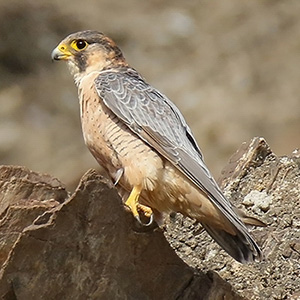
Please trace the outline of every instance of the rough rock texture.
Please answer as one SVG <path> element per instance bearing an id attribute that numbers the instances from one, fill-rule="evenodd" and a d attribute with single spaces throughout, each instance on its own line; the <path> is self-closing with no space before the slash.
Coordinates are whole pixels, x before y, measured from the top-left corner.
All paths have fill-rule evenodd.
<path id="1" fill-rule="evenodd" d="M 68 194 L 62 185 L 58 180 L 53 178 L 48 175 L 43 175 L 27 170 L 29 169 L 10 166 L 2 166 L 0 169 L 0 267 L 4 263 L 11 249 L 25 227 L 31 225 L 34 220 L 40 215 L 62 202 L 67 198 Z"/>
<path id="2" fill-rule="evenodd" d="M 2 242 L 6 247 L 0 275 L 0 299 L 142 299 L 224 299 L 242 299 L 231 290 L 230 285 L 221 279 L 217 274 L 211 273 L 207 276 L 203 273 L 195 274 L 193 270 L 179 258 L 166 240 L 160 228 L 149 232 L 138 231 L 131 214 L 126 210 L 113 187 L 94 171 L 87 172 L 73 195 L 69 198 L 63 193 L 65 201 L 61 205 L 63 187 L 54 179 L 46 178 L 49 183 L 45 183 L 45 178 L 23 168 L 13 167 L 3 167 L 1 170 L 7 180 L 5 184 L 3 202 L 8 196 L 11 204 L 7 210 L 11 213 L 2 214 L 1 223 L 8 235 L 13 233 L 14 239 L 2 237 Z M 24 204 L 16 211 L 14 202 Z M 35 177 L 30 183 L 24 178 Z M 56 183 L 54 188 L 52 182 Z"/>
<path id="3" fill-rule="evenodd" d="M 254 138 L 251 142 L 243 144 L 239 150 L 233 155 L 229 163 L 224 169 L 219 182 L 229 199 L 239 208 L 248 215 L 256 217 L 268 225 L 267 227 L 257 228 L 251 232 L 263 249 L 265 258 L 264 262 L 247 265 L 241 265 L 232 259 L 222 250 L 212 242 L 210 237 L 205 233 L 199 225 L 190 220 L 177 215 L 167 222 L 166 236 L 170 243 L 179 255 L 188 265 L 200 270 L 215 270 L 224 279 L 231 283 L 234 289 L 248 299 L 300 299 L 300 172 L 300 152 L 295 150 L 290 157 L 277 157 L 262 138 Z"/>
<path id="4" fill-rule="evenodd" d="M 269 227 L 259 228 L 252 231 L 265 254 L 265 262 L 249 265 L 242 265 L 234 261 L 205 234 L 199 225 L 190 220 L 179 215 L 173 215 L 167 219 L 164 228 L 145 231 L 138 227 L 131 215 L 124 207 L 112 185 L 91 169 L 85 174 L 73 195 L 69 196 L 61 183 L 47 175 L 40 175 L 21 167 L 4 166 L 0 168 L 0 299 L 195 299 L 299 299 L 300 241 L 299 195 L 300 185 L 299 175 L 300 155 L 296 150 L 292 156 L 279 158 L 274 155 L 263 139 L 257 138 L 241 147 L 224 170 L 220 182 L 226 193 L 234 202 L 248 214 L 255 216 L 267 223 Z"/>

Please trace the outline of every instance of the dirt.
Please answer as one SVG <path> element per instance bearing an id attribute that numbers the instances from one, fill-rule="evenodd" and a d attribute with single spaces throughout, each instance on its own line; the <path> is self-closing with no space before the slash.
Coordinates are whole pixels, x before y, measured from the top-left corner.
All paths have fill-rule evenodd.
<path id="1" fill-rule="evenodd" d="M 237 166 L 233 173 L 231 168 L 232 176 L 222 178 L 226 182 L 225 191 L 227 196 L 231 199 L 233 203 L 247 214 L 256 217 L 268 226 L 259 228 L 252 228 L 251 232 L 263 250 L 264 258 L 262 262 L 245 265 L 238 263 L 232 259 L 212 241 L 200 225 L 191 220 L 178 215 L 171 217 L 168 222 L 165 229 L 165 235 L 178 254 L 187 264 L 199 270 L 215 270 L 224 279 L 229 282 L 238 293 L 248 299 L 300 299 L 300 200 L 299 196 L 300 184 L 300 155 L 297 151 L 290 157 L 277 157 L 270 150 L 266 143 L 257 152 L 256 156 L 247 161 Z"/>

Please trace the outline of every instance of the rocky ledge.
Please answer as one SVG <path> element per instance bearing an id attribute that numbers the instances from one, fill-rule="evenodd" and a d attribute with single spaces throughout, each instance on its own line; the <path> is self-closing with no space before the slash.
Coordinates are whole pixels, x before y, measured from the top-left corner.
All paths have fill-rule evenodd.
<path id="1" fill-rule="evenodd" d="M 71 195 L 58 180 L 48 175 L 38 174 L 23 167 L 9 166 L 0 166 L 0 297 L 5 300 L 20 299 L 206 299 L 299 299 L 300 273 L 300 153 L 296 151 L 289 157 L 277 157 L 262 138 L 255 138 L 238 150 L 222 173 L 220 184 L 229 198 L 244 212 L 257 217 L 266 223 L 268 227 L 251 229 L 252 233 L 264 251 L 265 259 L 262 263 L 242 265 L 234 261 L 207 236 L 198 224 L 179 215 L 173 215 L 168 218 L 164 227 L 145 231 L 138 227 L 131 214 L 123 205 L 111 183 L 93 170 L 89 170 L 82 178 L 75 192 Z"/>

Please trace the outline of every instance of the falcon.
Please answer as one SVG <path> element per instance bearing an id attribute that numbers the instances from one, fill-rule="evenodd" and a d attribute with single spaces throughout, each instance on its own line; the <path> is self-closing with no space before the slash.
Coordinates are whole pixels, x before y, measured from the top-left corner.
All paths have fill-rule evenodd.
<path id="1" fill-rule="evenodd" d="M 151 224 L 153 218 L 160 222 L 164 213 L 178 212 L 198 221 L 222 248 L 238 261 L 244 263 L 262 259 L 262 252 L 252 237 L 231 203 L 227 200 L 204 163 L 203 156 L 192 133 L 180 111 L 167 97 L 149 84 L 145 80 L 136 70 L 128 65 L 120 49 L 113 40 L 99 32 L 87 30 L 71 34 L 61 41 L 52 53 L 52 60 L 66 60 L 78 90 L 82 128 L 85 143 L 96 160 L 108 173 L 125 203 L 135 217 L 141 222 L 140 216 L 146 216 Z"/>

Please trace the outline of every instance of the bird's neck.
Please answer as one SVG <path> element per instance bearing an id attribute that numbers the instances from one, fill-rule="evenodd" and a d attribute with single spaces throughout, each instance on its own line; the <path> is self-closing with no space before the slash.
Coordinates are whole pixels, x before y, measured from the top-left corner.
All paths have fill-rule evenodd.
<path id="1" fill-rule="evenodd" d="M 94 73 L 98 73 L 108 71 L 113 71 L 117 70 L 121 67 L 128 67 L 128 65 L 125 61 L 124 59 L 118 59 L 105 63 L 102 62 L 104 61 L 99 61 L 98 63 L 90 64 L 89 65 L 86 69 L 80 72 L 73 72 L 73 75 L 76 86 L 80 86 L 79 85 L 82 79 Z"/>

